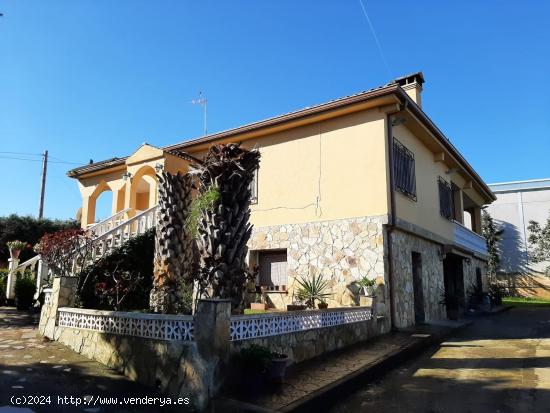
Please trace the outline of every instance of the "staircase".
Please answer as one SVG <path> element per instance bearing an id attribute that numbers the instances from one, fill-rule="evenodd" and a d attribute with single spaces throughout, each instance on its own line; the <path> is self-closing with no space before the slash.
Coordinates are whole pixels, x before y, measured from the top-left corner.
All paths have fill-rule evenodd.
<path id="1" fill-rule="evenodd" d="M 130 218 L 126 218 L 131 210 L 123 210 L 104 220 L 92 225 L 87 228 L 92 237 L 91 244 L 91 251 L 85 263 L 77 263 L 75 259 L 72 268 L 72 274 L 76 275 L 83 266 L 92 264 L 129 240 L 144 233 L 155 226 L 157 221 L 157 205 L 153 207 L 141 212 Z M 45 264 L 38 255 L 18 265 L 14 268 L 10 270 L 8 277 L 8 285 L 7 294 L 8 298 L 13 298 L 13 288 L 17 274 L 23 274 L 27 269 L 35 276 L 37 289 L 36 298 L 42 290 L 45 281 L 49 278 L 50 272 Z"/>

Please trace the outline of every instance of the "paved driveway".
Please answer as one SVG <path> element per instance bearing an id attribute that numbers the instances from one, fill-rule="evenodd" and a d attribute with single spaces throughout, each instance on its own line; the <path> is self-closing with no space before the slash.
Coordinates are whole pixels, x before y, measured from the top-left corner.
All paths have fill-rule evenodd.
<path id="1" fill-rule="evenodd" d="M 498 412 L 503 413 L 534 412 L 539 413 L 550 412 L 550 308 L 517 308 L 507 312 L 478 319 L 475 323 L 438 347 L 385 376 L 380 382 L 369 385 L 335 405 L 331 411 L 335 413 L 353 412 L 400 413 L 428 412 L 432 413 L 473 412 L 477 413 Z"/>
<path id="2" fill-rule="evenodd" d="M 56 342 L 48 341 L 37 335 L 36 320 L 12 308 L 0 307 L 0 413 L 15 412 L 23 413 L 28 412 L 167 412 L 175 411 L 184 412 L 191 410 L 184 405 L 176 409 L 156 405 L 127 405 L 123 397 L 141 398 L 136 403 L 153 403 L 143 398 L 147 396 L 160 396 L 155 389 L 146 387 L 131 381 L 124 376 L 98 363 L 85 358 Z M 34 396 L 26 399 L 27 403 L 19 404 L 25 396 Z M 72 401 L 65 397 L 73 397 Z M 81 405 L 75 406 L 80 401 Z"/>

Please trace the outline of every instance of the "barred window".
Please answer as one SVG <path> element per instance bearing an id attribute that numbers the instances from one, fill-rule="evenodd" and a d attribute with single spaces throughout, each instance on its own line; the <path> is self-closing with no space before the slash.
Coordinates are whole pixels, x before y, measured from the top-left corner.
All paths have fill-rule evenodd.
<path id="1" fill-rule="evenodd" d="M 257 168 L 254 172 L 253 178 L 249 186 L 250 187 L 251 201 L 252 204 L 256 204 L 258 199 L 257 197 L 258 189 L 258 170 Z"/>
<path id="2" fill-rule="evenodd" d="M 450 220 L 453 218 L 453 199 L 452 188 L 450 184 L 443 179 L 444 178 L 439 177 L 438 180 L 439 193 L 440 207 L 440 215 Z"/>
<path id="3" fill-rule="evenodd" d="M 393 148 L 393 163 L 394 185 L 394 189 L 402 193 L 412 199 L 416 201 L 416 190 L 415 167 L 415 161 L 414 154 L 396 139 L 394 137 Z"/>

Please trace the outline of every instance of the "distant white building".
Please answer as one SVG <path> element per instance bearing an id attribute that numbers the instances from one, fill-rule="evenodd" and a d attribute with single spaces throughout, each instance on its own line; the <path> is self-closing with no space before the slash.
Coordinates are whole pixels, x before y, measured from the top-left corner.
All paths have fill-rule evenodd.
<path id="1" fill-rule="evenodd" d="M 528 240 L 529 234 L 527 228 L 531 219 L 545 225 L 550 213 L 550 178 L 544 179 L 489 184 L 489 186 L 498 198 L 487 209 L 497 224 L 501 225 L 504 230 L 501 245 L 501 271 L 507 274 L 530 274 L 543 272 L 550 263 L 534 263 L 529 260 L 528 251 Z"/>

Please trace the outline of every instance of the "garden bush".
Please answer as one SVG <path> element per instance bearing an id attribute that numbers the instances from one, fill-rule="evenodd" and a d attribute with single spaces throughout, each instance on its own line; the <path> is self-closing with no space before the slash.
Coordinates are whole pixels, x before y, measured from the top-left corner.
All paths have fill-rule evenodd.
<path id="1" fill-rule="evenodd" d="M 6 303 L 6 294 L 7 282 L 7 278 L 9 271 L 8 269 L 0 269 L 0 306 L 5 305 Z"/>
<path id="2" fill-rule="evenodd" d="M 149 308 L 149 295 L 152 287 L 154 248 L 154 228 L 143 234 L 131 239 L 95 263 L 83 269 L 80 274 L 77 298 L 79 307 L 108 310 L 143 310 Z"/>
<path id="3" fill-rule="evenodd" d="M 34 280 L 31 274 L 26 272 L 23 274 L 18 275 L 15 284 L 14 290 L 15 294 L 15 298 L 17 309 L 22 310 L 28 310 L 32 305 L 34 301 L 34 295 L 36 291 L 36 285 Z"/>

